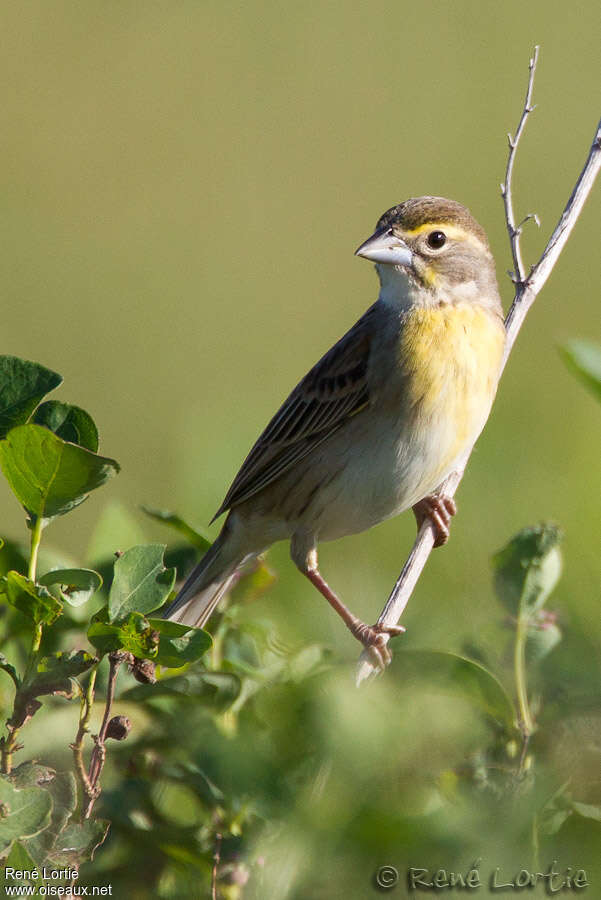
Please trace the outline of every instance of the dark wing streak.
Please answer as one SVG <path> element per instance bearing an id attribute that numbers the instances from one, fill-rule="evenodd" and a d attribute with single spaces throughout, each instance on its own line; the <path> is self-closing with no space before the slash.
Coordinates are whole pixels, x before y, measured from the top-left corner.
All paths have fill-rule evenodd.
<path id="1" fill-rule="evenodd" d="M 355 405 L 357 399 L 356 395 L 349 395 L 338 403 L 323 403 L 315 408 L 312 414 L 304 425 L 306 431 L 310 433 L 315 433 L 320 431 L 327 426 L 328 422 L 344 417 L 347 411 Z"/>
<path id="2" fill-rule="evenodd" d="M 343 423 L 342 422 L 331 431 L 324 433 L 303 446 L 292 445 L 288 454 L 276 457 L 272 466 L 266 468 L 256 481 L 252 481 L 244 492 L 237 493 L 232 505 L 238 505 L 257 493 L 264 487 L 273 482 L 277 477 L 311 452 L 340 428 Z"/>
<path id="3" fill-rule="evenodd" d="M 366 379 L 372 327 L 375 306 L 372 306 L 347 334 L 316 364 L 292 392 L 267 426 L 251 450 L 231 486 L 214 519 L 227 509 L 244 501 L 262 489 L 319 445 L 353 415 L 368 405 L 370 399 Z"/>
<path id="4" fill-rule="evenodd" d="M 292 418 L 295 412 L 301 407 L 304 402 L 300 395 L 295 397 L 293 393 L 290 398 L 291 401 L 289 405 L 285 402 L 263 433 L 262 440 L 268 440 L 275 441 L 281 439 L 282 433 Z"/>

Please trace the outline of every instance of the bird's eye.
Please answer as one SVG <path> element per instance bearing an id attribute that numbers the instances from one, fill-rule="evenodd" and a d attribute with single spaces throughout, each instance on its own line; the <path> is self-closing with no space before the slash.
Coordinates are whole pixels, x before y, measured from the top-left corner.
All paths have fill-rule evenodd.
<path id="1" fill-rule="evenodd" d="M 446 237 L 445 233 L 439 230 L 435 230 L 428 235 L 427 242 L 430 248 L 435 249 L 439 249 L 443 247 L 446 242 Z"/>

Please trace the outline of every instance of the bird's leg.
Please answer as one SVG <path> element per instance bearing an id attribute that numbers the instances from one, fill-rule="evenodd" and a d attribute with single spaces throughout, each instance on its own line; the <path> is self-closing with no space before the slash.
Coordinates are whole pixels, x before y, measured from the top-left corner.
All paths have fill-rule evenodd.
<path id="1" fill-rule="evenodd" d="M 404 627 L 399 625 L 385 625 L 377 623 L 371 626 L 364 623 L 352 613 L 329 586 L 318 570 L 317 555 L 315 546 L 301 557 L 297 551 L 293 540 L 292 549 L 293 559 L 300 571 L 304 574 L 326 599 L 342 619 L 356 639 L 360 641 L 369 653 L 376 667 L 382 669 L 389 665 L 393 655 L 387 645 L 386 634 L 390 637 L 397 636 L 405 631 Z"/>
<path id="2" fill-rule="evenodd" d="M 431 522 L 435 534 L 434 547 L 439 547 L 446 543 L 449 537 L 451 518 L 458 512 L 454 499 L 448 495 L 433 493 L 426 496 L 412 507 L 416 519 L 418 532 L 426 518 Z"/>

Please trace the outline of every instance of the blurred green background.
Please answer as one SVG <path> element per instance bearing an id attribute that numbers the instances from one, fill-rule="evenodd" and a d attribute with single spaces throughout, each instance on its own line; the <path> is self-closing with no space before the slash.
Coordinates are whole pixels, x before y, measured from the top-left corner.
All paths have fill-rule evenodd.
<path id="1" fill-rule="evenodd" d="M 174 508 L 201 526 L 209 520 L 258 432 L 300 377 L 376 297 L 378 284 L 371 267 L 352 255 L 384 209 L 412 195 L 439 194 L 465 202 L 490 235 L 505 303 L 511 299 L 509 254 L 499 190 L 506 160 L 506 133 L 518 124 L 532 46 L 541 43 L 534 112 L 521 148 L 515 178 L 516 215 L 537 211 L 543 227 L 526 227 L 525 258 L 534 262 L 562 209 L 589 148 L 600 111 L 599 51 L 601 8 L 590 0 L 571 10 L 560 2 L 352 3 L 95 2 L 26 2 L 4 6 L 1 75 L 4 89 L 3 240 L 3 352 L 39 361 L 66 376 L 57 397 L 90 409 L 100 427 L 101 451 L 120 460 L 123 473 L 75 513 L 55 523 L 45 540 L 83 556 L 103 503 L 120 502 L 136 516 L 139 503 Z M 598 184 L 558 265 L 527 321 L 504 376 L 493 413 L 459 492 L 460 509 L 449 545 L 432 557 L 405 615 L 406 645 L 457 648 L 484 640 L 489 623 L 501 616 L 490 589 L 489 557 L 518 527 L 545 518 L 565 528 L 565 574 L 555 598 L 568 633 L 586 635 L 593 655 L 601 654 L 599 520 L 601 411 L 565 368 L 556 347 L 573 335 L 601 339 L 599 252 L 601 188 Z M 322 572 L 359 615 L 374 621 L 398 573 L 415 533 L 408 514 L 363 535 L 321 547 Z M 349 662 L 357 655 L 354 643 L 317 594 L 296 574 L 282 545 L 271 553 L 280 581 L 257 606 L 292 641 L 322 640 Z M 4 534 L 23 535 L 22 513 L 4 484 L 0 485 Z M 143 522 L 147 536 L 164 537 L 164 532 Z"/>

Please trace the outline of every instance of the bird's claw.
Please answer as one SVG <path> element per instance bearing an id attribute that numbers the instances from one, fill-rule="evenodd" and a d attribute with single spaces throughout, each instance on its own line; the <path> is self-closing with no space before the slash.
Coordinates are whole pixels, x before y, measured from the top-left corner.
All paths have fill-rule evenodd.
<path id="1" fill-rule="evenodd" d="M 389 665 L 392 659 L 392 653 L 388 646 L 388 638 L 397 636 L 405 632 L 405 628 L 400 625 L 387 625 L 380 622 L 370 626 L 358 621 L 356 626 L 351 629 L 353 634 L 364 646 L 375 669 L 383 670 Z"/>
<path id="2" fill-rule="evenodd" d="M 412 507 L 416 519 L 418 530 L 427 518 L 431 523 L 435 534 L 434 547 L 440 547 L 449 540 L 451 518 L 456 514 L 457 508 L 453 498 L 443 494 L 430 494 L 421 500 Z"/>

